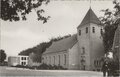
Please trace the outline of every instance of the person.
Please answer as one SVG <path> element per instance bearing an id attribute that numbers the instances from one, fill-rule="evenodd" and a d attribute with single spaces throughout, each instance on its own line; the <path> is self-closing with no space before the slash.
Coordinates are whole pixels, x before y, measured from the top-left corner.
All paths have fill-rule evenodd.
<path id="1" fill-rule="evenodd" d="M 108 74 L 109 77 L 114 76 L 115 70 L 116 70 L 115 63 L 113 59 L 110 59 L 108 63 L 108 69 L 109 67 Z"/>
<path id="2" fill-rule="evenodd" d="M 113 57 L 113 53 L 111 49 L 108 53 L 107 57 L 108 61 L 108 66 L 109 70 L 108 71 L 108 75 L 109 77 L 114 76 L 115 66 L 114 60 Z"/>
<path id="3" fill-rule="evenodd" d="M 108 66 L 108 62 L 106 61 L 105 60 L 102 66 L 103 76 L 104 77 L 108 76 L 108 70 L 109 70 Z"/>

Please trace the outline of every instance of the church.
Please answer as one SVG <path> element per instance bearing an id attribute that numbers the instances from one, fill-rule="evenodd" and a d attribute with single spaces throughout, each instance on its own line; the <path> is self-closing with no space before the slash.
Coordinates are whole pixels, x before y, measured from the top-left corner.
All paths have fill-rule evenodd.
<path id="1" fill-rule="evenodd" d="M 101 68 L 101 63 L 100 58 L 104 56 L 104 48 L 101 33 L 103 29 L 101 25 L 99 20 L 91 8 L 88 11 L 80 24 L 77 28 L 77 33 L 71 36 L 58 41 L 52 43 L 52 45 L 48 48 L 46 50 L 42 55 L 42 62 L 46 64 L 54 66 L 54 65 L 59 66 L 61 66 L 69 70 L 100 70 Z"/>

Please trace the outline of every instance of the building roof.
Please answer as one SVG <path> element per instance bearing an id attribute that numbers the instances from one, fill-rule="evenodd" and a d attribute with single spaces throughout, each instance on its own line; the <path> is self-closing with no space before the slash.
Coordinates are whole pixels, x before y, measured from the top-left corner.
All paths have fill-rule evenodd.
<path id="1" fill-rule="evenodd" d="M 58 52 L 68 50 L 68 49 L 73 47 L 75 43 L 76 45 L 77 41 L 77 35 L 75 35 L 77 34 L 73 35 L 70 37 L 68 37 L 56 42 L 53 42 L 52 45 L 48 48 L 47 49 L 43 54 L 55 52 Z"/>
<path id="2" fill-rule="evenodd" d="M 80 25 L 79 24 L 78 29 L 79 27 L 84 25 L 88 23 L 91 23 L 100 24 L 100 21 L 99 20 L 91 8 L 90 8 L 86 14 Z"/>

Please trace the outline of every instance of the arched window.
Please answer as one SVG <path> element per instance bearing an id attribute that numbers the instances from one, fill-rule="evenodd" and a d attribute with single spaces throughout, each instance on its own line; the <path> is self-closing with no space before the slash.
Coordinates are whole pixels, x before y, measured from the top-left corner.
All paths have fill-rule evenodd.
<path id="1" fill-rule="evenodd" d="M 54 62 L 54 66 L 55 64 L 55 56 L 53 56 Z"/>
<path id="2" fill-rule="evenodd" d="M 60 64 L 60 55 L 58 55 L 59 61 L 59 66 Z"/>
<path id="3" fill-rule="evenodd" d="M 66 65 L 66 54 L 64 54 L 64 65 Z"/>
<path id="4" fill-rule="evenodd" d="M 94 66 L 96 66 L 96 60 L 94 60 Z"/>

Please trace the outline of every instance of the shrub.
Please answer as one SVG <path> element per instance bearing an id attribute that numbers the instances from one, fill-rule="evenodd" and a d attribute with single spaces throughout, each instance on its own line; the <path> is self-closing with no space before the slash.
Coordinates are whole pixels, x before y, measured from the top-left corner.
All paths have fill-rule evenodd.
<path id="1" fill-rule="evenodd" d="M 14 66 L 11 67 L 23 68 L 30 68 L 28 66 L 18 65 Z"/>
<path id="2" fill-rule="evenodd" d="M 47 69 L 52 70 L 58 70 L 58 69 L 62 70 L 66 70 L 68 69 L 61 67 L 63 66 L 58 65 L 60 66 L 53 65 L 55 66 L 45 64 L 46 63 L 41 64 L 40 66 L 34 67 L 39 70 L 40 69 L 45 70 L 49 70 Z M 32 68 L 34 68 L 33 66 Z"/>
<path id="3" fill-rule="evenodd" d="M 38 69 L 49 69 L 49 66 L 48 65 L 43 63 L 42 65 L 41 63 L 41 65 L 36 68 Z"/>
<path id="4" fill-rule="evenodd" d="M 48 68 L 52 70 L 53 68 L 53 66 L 52 65 L 48 65 Z"/>
<path id="5" fill-rule="evenodd" d="M 53 68 L 54 69 L 58 69 L 58 66 L 54 65 Z"/>

